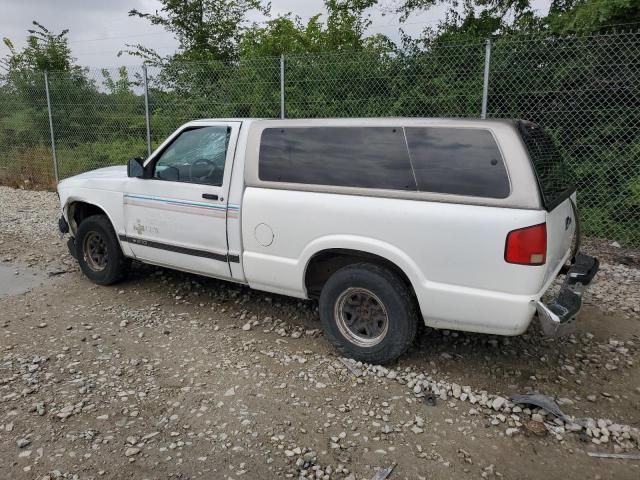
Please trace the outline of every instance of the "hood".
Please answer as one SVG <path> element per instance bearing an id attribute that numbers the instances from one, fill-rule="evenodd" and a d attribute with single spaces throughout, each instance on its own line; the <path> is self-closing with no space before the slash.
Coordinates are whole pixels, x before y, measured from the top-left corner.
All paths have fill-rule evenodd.
<path id="1" fill-rule="evenodd" d="M 79 181 L 96 180 L 125 179 L 127 178 L 127 167 L 123 165 L 115 166 L 102 168 L 90 171 L 61 180 L 58 184 L 58 188 L 64 187 L 65 185 L 74 184 Z"/>
<path id="2" fill-rule="evenodd" d="M 127 177 L 127 167 L 124 165 L 115 166 L 107 167 L 89 171 L 75 176 L 70 178 L 77 179 L 110 178 L 123 178 Z"/>

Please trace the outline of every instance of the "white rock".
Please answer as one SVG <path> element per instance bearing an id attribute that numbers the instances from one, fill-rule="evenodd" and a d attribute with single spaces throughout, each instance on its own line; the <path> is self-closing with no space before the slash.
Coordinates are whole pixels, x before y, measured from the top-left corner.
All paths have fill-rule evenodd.
<path id="1" fill-rule="evenodd" d="M 491 404 L 491 408 L 493 408 L 493 410 L 498 411 L 506 404 L 506 399 L 500 396 L 497 396 L 493 401 Z"/>
<path id="2" fill-rule="evenodd" d="M 460 398 L 462 393 L 462 389 L 461 386 L 455 383 L 453 384 L 452 385 L 452 394 L 454 398 Z"/>
<path id="3" fill-rule="evenodd" d="M 125 454 L 126 457 L 130 457 L 136 455 L 140 452 L 140 448 L 132 447 L 126 449 Z"/>

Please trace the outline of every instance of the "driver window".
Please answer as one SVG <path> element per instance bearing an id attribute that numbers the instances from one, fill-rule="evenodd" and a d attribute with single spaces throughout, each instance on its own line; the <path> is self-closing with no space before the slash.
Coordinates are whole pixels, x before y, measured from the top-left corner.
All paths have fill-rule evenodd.
<path id="1" fill-rule="evenodd" d="M 215 186 L 222 186 L 226 155 L 230 132 L 230 128 L 222 126 L 208 126 L 189 129 L 183 132 L 164 150 L 155 164 L 154 173 L 154 178 L 172 181 L 205 184 Z"/>

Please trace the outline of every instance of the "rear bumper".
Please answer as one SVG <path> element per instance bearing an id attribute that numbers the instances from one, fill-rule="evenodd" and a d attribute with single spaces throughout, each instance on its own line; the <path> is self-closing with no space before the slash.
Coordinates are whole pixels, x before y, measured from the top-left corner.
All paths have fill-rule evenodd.
<path id="1" fill-rule="evenodd" d="M 586 286 L 592 281 L 599 268 L 599 262 L 597 258 L 585 255 L 578 254 L 574 263 L 568 270 L 563 284 L 558 294 L 554 299 L 547 303 L 538 300 L 535 304 L 539 319 L 544 333 L 550 336 L 561 336 L 571 332 L 573 328 L 576 317 L 582 306 L 582 296 Z"/>

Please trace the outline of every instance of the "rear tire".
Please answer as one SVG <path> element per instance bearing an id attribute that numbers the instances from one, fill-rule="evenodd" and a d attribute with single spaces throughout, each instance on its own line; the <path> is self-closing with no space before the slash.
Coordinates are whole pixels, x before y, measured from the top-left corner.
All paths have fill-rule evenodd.
<path id="1" fill-rule="evenodd" d="M 413 297 L 402 279 L 392 272 L 379 266 L 366 263 L 347 265 L 334 273 L 325 284 L 320 295 L 319 306 L 320 317 L 326 337 L 342 353 L 357 360 L 377 364 L 387 363 L 395 360 L 404 353 L 415 340 L 418 322 L 418 317 Z"/>
<path id="2" fill-rule="evenodd" d="M 125 257 L 121 249 L 114 230 L 108 218 L 104 215 L 93 215 L 83 220 L 77 231 L 75 239 L 76 249 L 79 265 L 84 274 L 93 282 L 100 285 L 109 285 L 119 282 L 126 276 L 131 261 Z"/>

